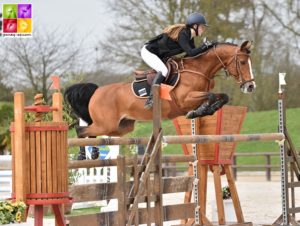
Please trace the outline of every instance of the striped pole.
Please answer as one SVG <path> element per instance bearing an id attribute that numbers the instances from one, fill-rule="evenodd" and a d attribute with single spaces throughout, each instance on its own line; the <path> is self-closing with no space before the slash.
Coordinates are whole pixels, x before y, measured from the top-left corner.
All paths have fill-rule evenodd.
<path id="1" fill-rule="evenodd" d="M 164 136 L 163 138 L 163 142 L 169 144 L 185 144 L 192 143 L 190 144 L 197 143 L 214 143 L 231 142 L 262 141 L 270 141 L 275 140 L 280 141 L 284 139 L 285 137 L 283 133 L 263 133 L 259 134 L 243 134 L 221 135 L 197 135 L 191 136 L 187 135 L 179 136 Z"/>
<path id="2" fill-rule="evenodd" d="M 163 142 L 169 144 L 188 144 L 211 143 L 234 142 L 264 141 L 282 141 L 286 136 L 282 133 L 260 133 L 258 134 L 242 134 L 220 135 L 193 135 L 171 136 L 163 136 Z M 94 146 L 103 145 L 118 145 L 147 144 L 150 138 L 146 137 L 127 138 L 119 137 L 111 137 L 107 138 L 68 138 L 68 147 L 75 146 L 91 146 L 96 145 Z"/>

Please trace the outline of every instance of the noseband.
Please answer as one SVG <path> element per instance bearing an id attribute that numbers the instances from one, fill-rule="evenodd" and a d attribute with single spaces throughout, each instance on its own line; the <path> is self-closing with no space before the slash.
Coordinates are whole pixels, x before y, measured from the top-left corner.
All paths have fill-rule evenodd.
<path id="1" fill-rule="evenodd" d="M 241 88 L 245 83 L 254 81 L 254 79 L 246 80 L 244 79 L 242 75 L 240 61 L 238 60 L 238 56 L 240 55 L 244 55 L 248 57 L 250 57 L 250 54 L 244 53 L 238 53 L 238 48 L 235 53 L 232 57 L 227 65 L 227 67 L 221 59 L 216 50 L 216 46 L 214 46 L 214 52 L 220 62 L 221 63 L 226 75 L 227 76 L 231 76 L 235 77 L 239 82 Z M 231 74 L 228 70 L 228 66 L 231 65 L 232 61 L 235 61 L 236 69 L 236 70 L 238 74 L 236 75 Z"/>

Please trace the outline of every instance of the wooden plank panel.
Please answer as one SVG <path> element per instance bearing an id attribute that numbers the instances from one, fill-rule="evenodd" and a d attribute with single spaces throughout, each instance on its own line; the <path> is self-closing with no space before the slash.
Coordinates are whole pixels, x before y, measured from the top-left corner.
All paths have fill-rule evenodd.
<path id="1" fill-rule="evenodd" d="M 62 171 L 63 176 L 62 185 L 63 186 L 62 190 L 65 192 L 69 189 L 67 188 L 68 184 L 68 157 L 66 143 L 66 131 L 62 131 L 62 151 L 63 167 L 63 173 Z"/>
<path id="2" fill-rule="evenodd" d="M 53 159 L 52 163 L 52 167 L 53 183 L 53 193 L 57 193 L 58 192 L 57 183 L 57 160 L 56 162 L 57 156 L 57 150 L 56 152 L 57 146 L 57 139 L 55 131 L 53 131 L 51 132 L 52 140 L 51 138 L 52 144 L 52 161 Z"/>
<path id="3" fill-rule="evenodd" d="M 47 193 L 47 159 L 47 148 L 46 135 L 46 131 L 41 131 L 41 167 L 42 189 L 42 193 Z"/>
<path id="4" fill-rule="evenodd" d="M 57 162 L 57 188 L 58 192 L 61 192 L 62 190 L 62 165 L 60 149 L 61 149 L 61 139 L 60 132 L 58 131 L 56 131 L 56 135 L 57 141 L 56 139 L 57 144 L 56 151 L 56 158 L 57 159 L 53 160 Z"/>
<path id="5" fill-rule="evenodd" d="M 28 192 L 32 193 L 36 193 L 37 189 L 36 176 L 36 162 L 35 145 L 36 145 L 35 140 L 35 132 L 33 131 L 28 133 L 30 134 L 30 161 L 31 162 L 30 169 L 30 184 L 31 182 L 30 191 Z"/>
<path id="6" fill-rule="evenodd" d="M 15 195 L 15 174 L 16 174 L 15 170 L 16 172 L 15 167 L 15 146 L 14 141 L 15 137 L 14 132 L 11 132 L 11 141 L 12 157 L 12 164 L 11 166 L 13 179 L 12 177 L 12 191 Z M 14 123 L 11 123 L 11 127 L 13 127 Z"/>
<path id="7" fill-rule="evenodd" d="M 42 159 L 41 158 L 41 132 L 39 131 L 35 131 L 35 137 L 36 153 L 35 152 L 36 156 L 36 191 L 37 193 L 41 193 L 42 191 L 41 182 L 42 184 L 42 178 L 41 171 L 42 173 L 41 163 Z"/>
<path id="8" fill-rule="evenodd" d="M 30 134 L 29 132 L 25 132 L 25 140 L 26 146 L 24 152 L 25 150 L 25 161 L 26 165 L 25 163 L 26 180 L 26 192 L 27 194 L 30 190 L 31 183 L 30 182 L 30 164 L 31 166 L 30 161 Z"/>
<path id="9" fill-rule="evenodd" d="M 70 193 L 73 198 L 74 196 L 74 202 L 82 202 L 100 200 L 107 200 L 119 197 L 118 196 L 117 185 L 116 183 L 108 183 L 104 184 L 96 184 L 78 185 L 74 185 L 70 187 Z M 163 178 L 163 194 L 172 193 L 190 191 L 192 191 L 193 181 L 193 176 L 184 176 L 186 177 Z M 128 197 L 129 191 L 133 184 L 132 180 L 131 182 L 126 183 L 126 195 Z M 150 185 L 146 187 L 148 188 L 150 192 L 149 194 L 153 195 L 153 180 L 150 180 Z M 147 195 L 145 191 L 142 195 L 144 196 Z"/>
<path id="10" fill-rule="evenodd" d="M 52 193 L 53 191 L 53 183 L 52 168 L 52 148 L 51 135 L 51 131 L 47 131 L 46 138 L 47 136 L 47 142 L 46 144 L 47 148 L 46 155 L 47 163 L 46 169 L 47 167 L 47 192 Z"/>

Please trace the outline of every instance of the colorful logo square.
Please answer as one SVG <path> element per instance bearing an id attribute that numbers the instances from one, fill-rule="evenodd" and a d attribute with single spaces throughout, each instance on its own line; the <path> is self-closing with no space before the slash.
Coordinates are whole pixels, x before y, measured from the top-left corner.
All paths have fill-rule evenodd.
<path id="1" fill-rule="evenodd" d="M 31 18 L 32 14 L 31 8 L 31 4 L 18 4 L 18 18 Z"/>
<path id="2" fill-rule="evenodd" d="M 17 32 L 20 33 L 30 33 L 32 32 L 32 28 L 31 19 L 17 19 Z"/>
<path id="3" fill-rule="evenodd" d="M 3 32 L 6 33 L 16 33 L 17 31 L 17 19 L 4 19 L 3 22 Z"/>
<path id="4" fill-rule="evenodd" d="M 0 10 L 2 9 L 3 14 L 0 11 L 0 36 L 7 37 L 32 37 L 32 4 L 24 4 L 26 3 L 18 4 L 14 4 L 8 3 L 10 4 L 0 4 Z M 1 18 L 3 15 L 2 23 L 2 30 L 1 27 Z M 1 31 L 3 32 L 1 35 Z"/>
<path id="5" fill-rule="evenodd" d="M 16 19 L 17 17 L 17 4 L 4 4 L 3 7 L 3 18 L 6 19 Z"/>

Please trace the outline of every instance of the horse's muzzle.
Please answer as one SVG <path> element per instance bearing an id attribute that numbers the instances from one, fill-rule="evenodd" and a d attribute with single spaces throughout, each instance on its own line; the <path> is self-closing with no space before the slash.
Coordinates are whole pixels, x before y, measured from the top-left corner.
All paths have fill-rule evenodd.
<path id="1" fill-rule="evenodd" d="M 241 92 L 246 93 L 251 93 L 255 90 L 256 86 L 255 82 L 253 81 L 249 81 L 251 82 L 246 82 L 239 88 L 241 88 Z"/>

